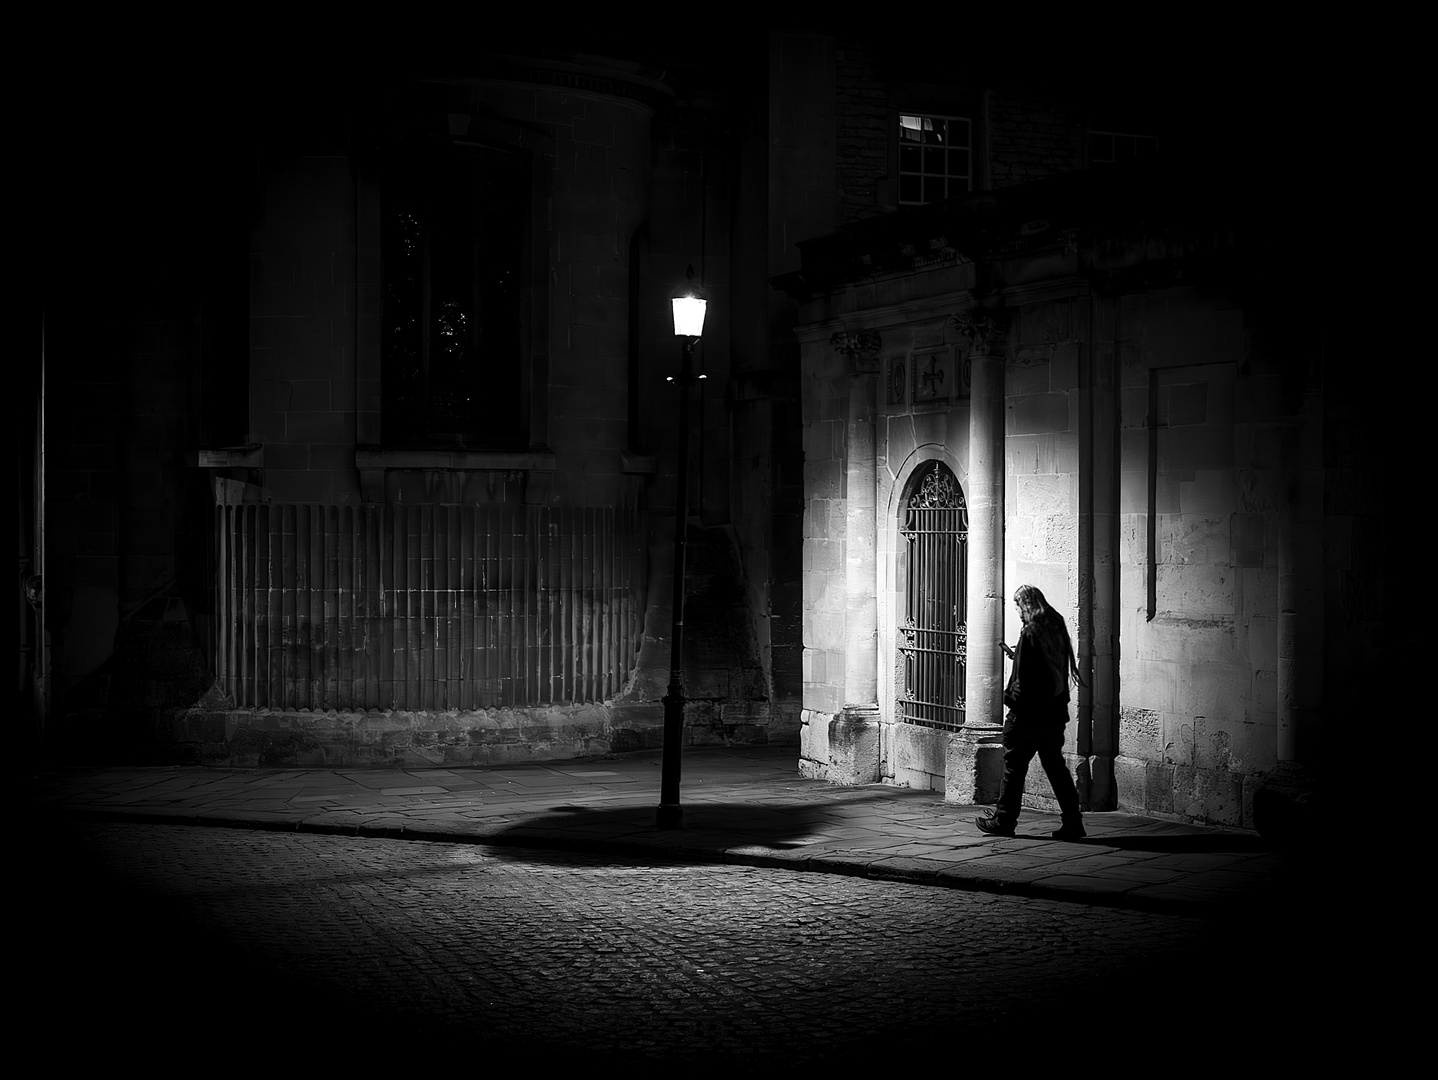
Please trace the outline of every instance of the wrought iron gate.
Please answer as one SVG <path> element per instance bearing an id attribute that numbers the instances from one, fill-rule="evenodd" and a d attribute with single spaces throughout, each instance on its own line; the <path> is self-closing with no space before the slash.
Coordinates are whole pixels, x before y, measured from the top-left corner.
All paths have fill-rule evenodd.
<path id="1" fill-rule="evenodd" d="M 899 632 L 902 685 L 897 688 L 898 720 L 909 723 L 950 730 L 962 727 L 965 712 L 967 511 L 962 492 L 950 469 L 936 460 L 920 473 L 902 512 L 901 530 L 905 543 L 900 556 L 900 586 L 905 605 L 905 617 Z"/>

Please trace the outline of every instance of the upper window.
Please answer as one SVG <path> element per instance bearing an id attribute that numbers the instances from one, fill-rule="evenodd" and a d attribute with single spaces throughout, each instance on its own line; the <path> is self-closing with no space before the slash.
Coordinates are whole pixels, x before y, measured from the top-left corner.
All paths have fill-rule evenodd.
<path id="1" fill-rule="evenodd" d="M 921 205 L 971 191 L 973 172 L 972 125 L 970 119 L 950 116 L 899 114 L 899 201 L 901 205 Z"/>
<path id="2" fill-rule="evenodd" d="M 1107 131 L 1091 131 L 1089 136 L 1090 148 L 1090 159 L 1092 163 L 1114 163 L 1157 153 L 1157 141 L 1156 137 Z"/>
<path id="3" fill-rule="evenodd" d="M 438 138 L 411 142 L 392 155 L 383 180 L 382 208 L 383 322 L 382 350 L 383 440 L 389 446 L 457 446 L 483 448 L 515 448 L 525 446 L 521 317 L 524 231 L 528 220 L 528 175 L 521 158 L 508 152 Z"/>

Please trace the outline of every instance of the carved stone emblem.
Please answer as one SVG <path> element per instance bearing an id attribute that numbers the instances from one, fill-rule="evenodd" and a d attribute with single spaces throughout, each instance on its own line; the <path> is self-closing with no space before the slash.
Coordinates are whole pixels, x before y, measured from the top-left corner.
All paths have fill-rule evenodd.
<path id="1" fill-rule="evenodd" d="M 889 403 L 893 405 L 902 405 L 907 403 L 907 364 L 902 360 L 895 360 L 890 367 L 889 390 Z"/>
<path id="2" fill-rule="evenodd" d="M 915 401 L 920 402 L 945 401 L 953 396 L 953 382 L 951 361 L 947 355 L 935 353 L 928 356 L 915 359 Z"/>

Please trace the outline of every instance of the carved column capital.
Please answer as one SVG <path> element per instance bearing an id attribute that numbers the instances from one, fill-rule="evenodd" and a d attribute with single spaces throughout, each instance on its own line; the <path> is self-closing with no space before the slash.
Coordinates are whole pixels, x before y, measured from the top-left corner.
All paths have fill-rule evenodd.
<path id="1" fill-rule="evenodd" d="M 881 334 L 876 330 L 838 331 L 831 336 L 831 344 L 835 351 L 849 358 L 851 373 L 878 374 L 878 359 L 882 346 Z"/>
<path id="2" fill-rule="evenodd" d="M 1002 311 L 983 309 L 950 316 L 946 324 L 948 329 L 955 332 L 967 342 L 969 355 L 1003 357 L 1006 349 L 1007 319 Z"/>

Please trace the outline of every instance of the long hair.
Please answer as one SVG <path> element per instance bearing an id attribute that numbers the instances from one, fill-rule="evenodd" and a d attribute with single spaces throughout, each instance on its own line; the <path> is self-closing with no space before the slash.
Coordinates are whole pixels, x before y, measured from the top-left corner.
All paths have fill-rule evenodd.
<path id="1" fill-rule="evenodd" d="M 1084 686 L 1077 664 L 1070 637 L 1063 617 L 1049 605 L 1040 589 L 1030 585 L 1020 585 L 1014 596 L 1023 623 L 1032 628 L 1047 661 L 1060 680 L 1070 679 Z"/>

